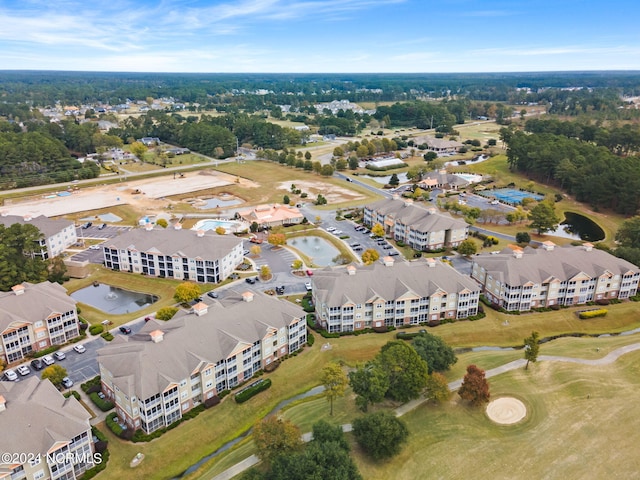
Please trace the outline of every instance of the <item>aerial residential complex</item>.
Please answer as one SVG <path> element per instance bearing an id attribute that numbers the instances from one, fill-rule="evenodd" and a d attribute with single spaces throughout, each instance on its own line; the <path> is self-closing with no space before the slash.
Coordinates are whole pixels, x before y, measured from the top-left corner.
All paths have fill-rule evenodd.
<path id="1" fill-rule="evenodd" d="M 201 230 L 196 231 L 171 228 L 155 228 L 151 225 L 142 229 L 134 229 L 117 237 L 110 239 L 103 244 L 105 266 L 114 270 L 145 274 L 152 276 L 211 283 L 217 283 L 227 278 L 243 260 L 242 240 L 230 235 L 207 234 Z"/>
<path id="2" fill-rule="evenodd" d="M 397 241 L 401 241 L 416 250 L 423 251 L 435 250 L 447 247 L 455 247 L 468 237 L 469 225 L 462 220 L 456 219 L 445 213 L 439 213 L 435 207 L 427 209 L 414 205 L 411 199 L 401 199 L 395 197 L 375 202 L 364 207 L 364 224 L 370 227 L 378 223 L 384 227 L 386 233 L 391 236 Z"/>
<path id="3" fill-rule="evenodd" d="M 25 283 L 12 287 L 12 292 L 0 292 L 0 357 L 8 363 L 18 362 L 33 352 L 42 350 L 52 345 L 61 345 L 80 335 L 76 305 L 76 301 L 68 295 L 66 289 L 59 284 L 46 281 L 38 284 Z"/>
<path id="4" fill-rule="evenodd" d="M 52 258 L 61 254 L 67 248 L 75 244 L 78 240 L 76 227 L 73 222 L 66 220 L 57 220 L 51 219 L 42 215 L 34 218 L 28 216 L 24 217 L 15 215 L 3 215 L 0 215 L 0 223 L 7 228 L 16 223 L 24 225 L 30 224 L 36 227 L 43 235 L 42 239 L 38 242 L 38 247 L 35 251 L 35 255 L 45 259 Z"/>
<path id="5" fill-rule="evenodd" d="M 192 313 L 182 311 L 168 322 L 150 320 L 137 335 L 120 336 L 97 353 L 103 393 L 115 403 L 119 418 L 130 428 L 141 429 L 149 433 L 175 422 L 186 412 L 223 391 L 241 384 L 282 356 L 299 350 L 307 340 L 305 316 L 299 306 L 264 294 L 243 293 L 228 291 L 225 298 L 209 306 L 202 302 L 195 305 Z"/>
<path id="6" fill-rule="evenodd" d="M 99 454 L 95 454 L 90 423 L 91 414 L 72 396 L 66 399 L 48 380 L 42 381 L 34 376 L 19 382 L 0 382 L 0 429 L 3 433 L 0 437 L 0 450 L 3 454 L 0 464 L 0 478 L 15 480 L 62 480 L 79 478 L 81 474 L 101 461 Z"/>
<path id="7" fill-rule="evenodd" d="M 394 263 L 392 257 L 385 257 L 381 263 L 359 268 L 351 265 L 346 268 L 326 269 L 315 272 L 312 283 L 313 300 L 319 323 L 330 332 L 345 332 L 387 326 L 414 325 L 446 319 L 458 319 L 477 315 L 480 289 L 477 283 L 442 262 L 430 258 L 426 261 Z"/>
<path id="8" fill-rule="evenodd" d="M 581 304 L 592 301 L 612 299 L 625 299 L 637 294 L 640 277 L 640 268 L 627 261 L 616 257 L 604 251 L 596 249 L 589 243 L 579 246 L 556 247 L 552 242 L 548 241 L 543 243 L 541 248 L 507 248 L 497 254 L 484 254 L 474 257 L 472 275 L 482 286 L 483 292 L 490 301 L 510 311 L 525 311 L 539 307 Z"/>

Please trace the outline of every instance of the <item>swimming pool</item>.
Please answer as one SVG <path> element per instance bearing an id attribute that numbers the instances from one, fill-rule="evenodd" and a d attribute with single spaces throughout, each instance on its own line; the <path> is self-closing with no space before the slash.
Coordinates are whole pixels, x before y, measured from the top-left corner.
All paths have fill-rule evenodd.
<path id="1" fill-rule="evenodd" d="M 225 228 L 226 233 L 233 233 L 240 232 L 248 230 L 248 226 L 245 222 L 232 220 L 216 219 L 205 219 L 197 222 L 193 229 L 194 230 L 202 230 L 206 231 L 210 230 L 214 230 L 219 227 Z"/>
<path id="2" fill-rule="evenodd" d="M 518 190 L 510 188 L 502 188 L 504 189 L 490 190 L 486 190 L 478 193 L 483 196 L 490 198 L 494 197 L 498 200 L 505 203 L 513 205 L 517 204 L 521 204 L 524 198 L 531 198 L 537 201 L 543 200 L 544 196 L 530 192 Z"/>
<path id="3" fill-rule="evenodd" d="M 454 175 L 463 179 L 469 182 L 470 183 L 479 183 L 483 179 L 482 175 L 471 174 L 461 173 L 454 173 Z"/>

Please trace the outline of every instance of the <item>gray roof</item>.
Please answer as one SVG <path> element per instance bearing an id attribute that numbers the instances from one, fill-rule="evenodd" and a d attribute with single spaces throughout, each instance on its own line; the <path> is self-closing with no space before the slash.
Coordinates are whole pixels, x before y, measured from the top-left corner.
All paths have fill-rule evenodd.
<path id="1" fill-rule="evenodd" d="M 536 284 L 547 283 L 550 279 L 567 280 L 583 272 L 592 278 L 598 277 L 608 272 L 614 275 L 640 271 L 638 267 L 629 262 L 598 249 L 587 250 L 581 246 L 566 246 L 550 249 L 525 247 L 520 258 L 516 258 L 512 249 L 506 248 L 498 254 L 482 254 L 474 257 L 474 262 L 484 268 L 487 273 L 496 279 L 511 286 L 523 285 L 529 282 Z"/>
<path id="2" fill-rule="evenodd" d="M 471 292 L 478 292 L 480 288 L 478 284 L 468 277 L 464 276 L 448 265 L 436 260 L 432 260 L 432 267 L 428 266 L 428 261 L 404 262 L 394 262 L 393 266 L 386 266 L 381 263 L 376 263 L 370 266 L 356 268 L 356 273 L 352 275 L 348 274 L 348 270 L 344 268 L 329 268 L 318 271 L 314 274 L 313 283 L 317 303 L 329 306 L 338 306 L 347 303 L 364 304 L 378 297 L 388 301 L 394 300 L 406 294 L 422 297 L 429 297 L 437 292 L 448 293 L 457 293 L 467 290 Z"/>
<path id="3" fill-rule="evenodd" d="M 241 293 L 231 290 L 225 293 L 225 298 L 210 305 L 206 314 L 199 316 L 182 311 L 169 321 L 152 320 L 146 323 L 139 333 L 128 336 L 119 336 L 107 346 L 98 351 L 98 361 L 112 373 L 116 385 L 128 395 L 138 395 L 142 400 L 166 389 L 168 385 L 188 377 L 203 362 L 216 363 L 227 358 L 241 343 L 249 346 L 265 337 L 269 331 L 286 327 L 304 314 L 299 306 L 264 294 L 255 294 L 251 302 L 244 301 Z M 160 343 L 152 342 L 150 333 L 160 329 L 165 335 Z"/>
<path id="4" fill-rule="evenodd" d="M 447 184 L 452 185 L 465 186 L 469 184 L 469 182 L 461 177 L 456 175 L 445 172 L 439 171 L 432 171 L 422 175 L 421 182 L 423 182 L 427 179 L 435 179 L 438 184 Z"/>
<path id="5" fill-rule="evenodd" d="M 32 323 L 36 321 L 45 319 L 54 313 L 64 313 L 73 310 L 77 302 L 68 295 L 64 286 L 46 281 L 36 284 L 23 282 L 24 294 L 16 295 L 13 291 L 0 293 L 0 332 L 4 331 L 12 322 L 27 322 Z"/>
<path id="6" fill-rule="evenodd" d="M 175 255 L 192 258 L 221 258 L 229 254 L 232 249 L 243 241 L 232 235 L 204 234 L 201 238 L 196 231 L 168 228 L 156 228 L 149 230 L 140 228 L 134 229 L 106 241 L 102 247 L 121 249 L 130 249 L 145 252 L 153 252 L 165 255 Z"/>
<path id="7" fill-rule="evenodd" d="M 0 393 L 6 401 L 6 410 L 0 413 L 0 429 L 3 433 L 0 437 L 0 451 L 7 452 L 18 452 L 45 453 L 57 442 L 68 442 L 74 437 L 90 429 L 89 419 L 90 415 L 74 397 L 65 399 L 49 380 L 40 381 L 37 377 L 31 377 L 18 382 L 0 382 Z"/>
<path id="8" fill-rule="evenodd" d="M 58 233 L 71 225 L 75 224 L 69 220 L 59 219 L 51 219 L 43 215 L 33 218 L 30 220 L 25 220 L 25 217 L 14 215 L 7 215 L 5 216 L 0 216 L 0 223 L 8 227 L 14 224 L 18 223 L 23 225 L 28 224 L 32 224 L 42 232 L 45 237 L 50 237 Z"/>
<path id="9" fill-rule="evenodd" d="M 464 229 L 469 226 L 465 221 L 452 217 L 451 214 L 438 212 L 434 207 L 427 209 L 401 199 L 384 199 L 368 205 L 365 208 L 372 210 L 380 214 L 393 217 L 394 221 L 399 222 L 405 225 L 409 225 L 420 231 L 438 231 L 447 230 Z"/>

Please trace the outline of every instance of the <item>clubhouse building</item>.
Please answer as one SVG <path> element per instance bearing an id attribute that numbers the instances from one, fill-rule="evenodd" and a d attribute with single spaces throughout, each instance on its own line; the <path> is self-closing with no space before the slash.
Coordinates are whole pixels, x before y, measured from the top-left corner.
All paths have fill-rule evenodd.
<path id="1" fill-rule="evenodd" d="M 524 249 L 517 247 L 506 248 L 498 254 L 482 254 L 474 257 L 472 268 L 472 277 L 482 285 L 482 289 L 488 300 L 510 311 L 527 311 L 533 308 L 560 305 L 569 306 L 593 301 L 628 298 L 637 294 L 640 277 L 640 269 L 631 263 L 601 250 L 595 249 L 589 242 L 579 246 L 556 247 L 552 242 L 547 241 L 539 248 L 525 247 Z"/>

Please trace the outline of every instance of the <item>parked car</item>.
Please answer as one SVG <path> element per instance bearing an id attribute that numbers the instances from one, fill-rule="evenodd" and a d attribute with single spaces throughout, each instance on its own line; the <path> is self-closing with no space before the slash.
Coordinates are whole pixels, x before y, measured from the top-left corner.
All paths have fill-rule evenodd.
<path id="1" fill-rule="evenodd" d="M 43 369 L 45 366 L 41 359 L 38 358 L 31 361 L 31 366 L 33 369 L 38 371 Z"/>
<path id="2" fill-rule="evenodd" d="M 89 248 L 89 249 L 94 250 L 100 250 L 101 248 L 101 246 L 99 245 L 91 245 Z"/>
<path id="3" fill-rule="evenodd" d="M 363 247 L 361 246 L 357 246 L 359 247 L 353 247 L 353 250 L 357 252 L 362 251 L 363 249 Z"/>
<path id="4" fill-rule="evenodd" d="M 397 251 L 395 250 L 390 252 L 387 254 L 390 256 L 398 256 L 400 253 Z"/>
<path id="5" fill-rule="evenodd" d="M 74 349 L 77 353 L 81 354 L 86 352 L 86 348 L 82 345 L 80 344 L 73 346 L 73 351 Z"/>
<path id="6" fill-rule="evenodd" d="M 82 225 L 82 229 L 87 229 L 92 226 L 92 222 L 86 222 L 86 223 Z"/>
<path id="7" fill-rule="evenodd" d="M 334 230 L 332 233 L 337 236 L 341 235 L 344 233 L 340 230 Z"/>
<path id="8" fill-rule="evenodd" d="M 151 316 L 146 316 L 144 319 L 145 323 L 153 319 Z"/>
<path id="9" fill-rule="evenodd" d="M 4 375 L 7 380 L 10 381 L 16 381 L 18 380 L 18 376 L 15 371 L 11 370 L 12 369 L 8 369 L 4 371 Z"/>
<path id="10" fill-rule="evenodd" d="M 326 230 L 328 232 L 333 232 L 337 229 L 334 227 L 327 227 Z"/>
<path id="11" fill-rule="evenodd" d="M 354 248 L 361 246 L 359 243 L 355 242 L 351 244 L 351 247 Z"/>
<path id="12" fill-rule="evenodd" d="M 244 250 L 243 255 L 246 256 L 250 255 L 251 252 L 248 250 Z"/>
<path id="13" fill-rule="evenodd" d="M 214 291 L 209 291 L 208 293 L 207 291 L 207 296 L 213 299 L 217 299 L 218 297 L 218 293 Z"/>
<path id="14" fill-rule="evenodd" d="M 59 361 L 62 360 L 63 360 L 66 358 L 66 354 L 65 353 L 61 351 L 58 351 L 54 353 L 54 358 Z"/>
<path id="15" fill-rule="evenodd" d="M 307 277 L 308 276 L 313 276 L 313 271 L 308 269 L 309 270 L 306 270 Z"/>
<path id="16" fill-rule="evenodd" d="M 308 283 L 305 283 L 305 287 L 307 291 L 311 291 L 312 290 L 312 286 L 310 282 L 306 282 Z"/>
<path id="17" fill-rule="evenodd" d="M 22 376 L 25 376 L 31 373 L 31 372 L 30 368 L 26 365 L 20 365 L 17 369 L 18 373 Z"/>
<path id="18" fill-rule="evenodd" d="M 42 357 L 42 361 L 45 366 L 49 366 L 54 364 L 55 362 L 53 357 L 49 355 L 45 355 L 47 356 Z"/>
<path id="19" fill-rule="evenodd" d="M 280 295 L 284 294 L 285 290 L 285 286 L 283 285 L 275 288 L 277 294 Z"/>
<path id="20" fill-rule="evenodd" d="M 69 377 L 65 377 L 62 379 L 62 383 L 63 387 L 67 388 L 71 388 L 73 386 L 73 382 Z"/>
<path id="21" fill-rule="evenodd" d="M 246 283 L 253 284 L 255 283 L 255 280 L 253 278 L 249 277 L 248 276 L 245 280 Z"/>
<path id="22" fill-rule="evenodd" d="M 119 326 L 119 331 L 124 334 L 126 335 L 131 334 L 131 328 L 127 326 L 121 326 L 120 328 Z"/>
<path id="23" fill-rule="evenodd" d="M 106 223 L 103 223 L 97 227 L 99 228 L 97 229 L 101 230 L 105 228 L 106 228 L 107 224 L 106 226 Z"/>
<path id="24" fill-rule="evenodd" d="M 382 246 L 383 249 L 388 250 L 393 248 L 393 246 L 389 244 L 386 244 Z"/>

